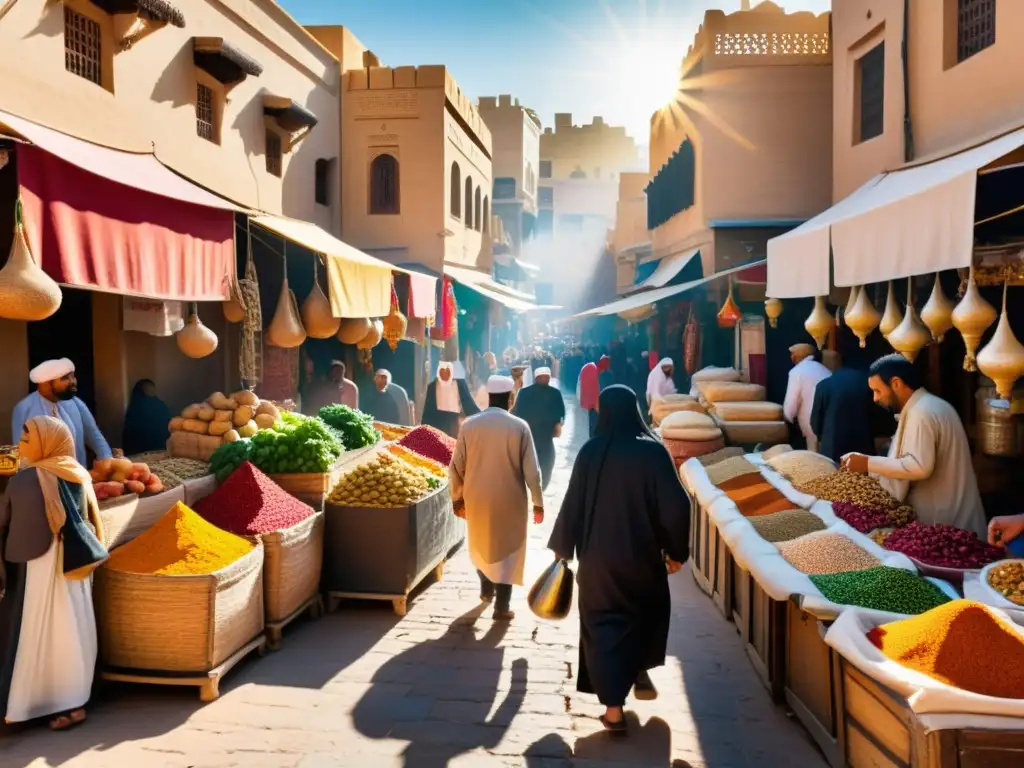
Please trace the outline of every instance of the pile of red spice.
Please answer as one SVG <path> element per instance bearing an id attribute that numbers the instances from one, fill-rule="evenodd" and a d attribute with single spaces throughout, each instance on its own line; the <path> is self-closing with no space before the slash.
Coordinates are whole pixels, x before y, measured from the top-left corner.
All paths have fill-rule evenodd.
<path id="1" fill-rule="evenodd" d="M 296 525 L 314 514 L 313 508 L 291 496 L 251 463 L 246 460 L 211 494 L 198 502 L 194 510 L 215 526 L 236 535 L 254 535 L 283 530 Z"/>
<path id="2" fill-rule="evenodd" d="M 446 434 L 430 426 L 422 425 L 415 428 L 399 440 L 399 444 L 420 455 L 438 462 L 447 467 L 451 462 L 452 455 L 455 449 L 456 441 Z"/>

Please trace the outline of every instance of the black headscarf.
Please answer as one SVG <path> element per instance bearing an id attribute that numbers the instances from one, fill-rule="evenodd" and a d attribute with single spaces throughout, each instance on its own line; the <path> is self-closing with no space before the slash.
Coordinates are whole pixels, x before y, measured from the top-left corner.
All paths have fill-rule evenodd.
<path id="1" fill-rule="evenodd" d="M 122 437 L 122 448 L 127 456 L 146 452 L 164 450 L 169 436 L 168 426 L 172 417 L 169 408 L 158 396 L 145 394 L 146 385 L 156 386 L 150 379 L 142 379 L 135 384 L 126 413 Z"/>
<path id="2" fill-rule="evenodd" d="M 633 439 L 641 437 L 648 437 L 654 439 L 654 435 L 647 426 L 640 411 L 636 394 L 632 389 L 624 385 L 617 384 L 606 387 L 601 393 L 599 399 L 598 418 L 595 439 L 609 438 L 609 442 L 615 439 Z"/>

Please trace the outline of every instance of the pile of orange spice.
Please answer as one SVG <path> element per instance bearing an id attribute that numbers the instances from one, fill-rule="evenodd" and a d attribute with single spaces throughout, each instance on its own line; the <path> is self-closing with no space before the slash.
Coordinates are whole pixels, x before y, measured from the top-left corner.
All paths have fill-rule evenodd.
<path id="1" fill-rule="evenodd" d="M 717 486 L 736 504 L 741 514 L 749 517 L 765 515 L 791 509 L 795 506 L 779 491 L 762 477 L 760 473 L 739 475 Z"/>
<path id="2" fill-rule="evenodd" d="M 914 617 L 878 626 L 867 634 L 868 639 L 889 658 L 907 667 L 948 685 L 977 694 L 1008 699 L 1024 699 L 1024 636 L 982 604 L 966 600 L 955 600 Z"/>

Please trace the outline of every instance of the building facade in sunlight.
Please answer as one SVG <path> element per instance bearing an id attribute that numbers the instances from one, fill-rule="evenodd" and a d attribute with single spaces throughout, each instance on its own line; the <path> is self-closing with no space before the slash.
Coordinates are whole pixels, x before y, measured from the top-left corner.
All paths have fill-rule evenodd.
<path id="1" fill-rule="evenodd" d="M 765 255 L 766 241 L 809 218 L 827 205 L 831 195 L 832 55 L 829 39 L 829 14 L 815 15 L 805 12 L 788 14 L 769 1 L 731 14 L 708 10 L 684 61 L 677 100 L 652 115 L 650 138 L 650 180 L 647 186 L 647 224 L 652 232 L 652 248 L 648 261 L 663 265 L 659 272 L 678 271 L 698 257 L 704 277 Z"/>
<path id="2" fill-rule="evenodd" d="M 647 172 L 623 172 L 619 178 L 615 223 L 609 242 L 609 251 L 615 262 L 616 278 L 616 291 L 620 294 L 626 293 L 637 281 L 637 265 L 649 263 L 651 250 L 651 234 L 647 227 L 647 200 L 645 190 L 649 177 Z"/>

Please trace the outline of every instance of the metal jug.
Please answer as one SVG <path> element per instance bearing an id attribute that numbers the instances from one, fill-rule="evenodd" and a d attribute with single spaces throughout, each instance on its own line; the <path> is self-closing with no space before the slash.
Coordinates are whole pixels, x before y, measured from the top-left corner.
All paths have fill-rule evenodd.
<path id="1" fill-rule="evenodd" d="M 533 613 L 541 619 L 556 620 L 566 618 L 571 608 L 574 589 L 574 573 L 565 560 L 558 559 L 545 569 L 530 590 L 527 598 L 529 606 Z"/>

